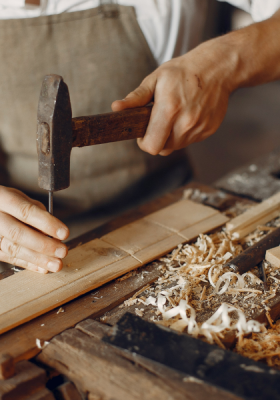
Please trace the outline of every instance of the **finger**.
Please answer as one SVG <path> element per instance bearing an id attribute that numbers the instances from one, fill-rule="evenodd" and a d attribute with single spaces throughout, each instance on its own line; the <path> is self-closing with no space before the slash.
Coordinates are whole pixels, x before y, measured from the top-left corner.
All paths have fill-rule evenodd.
<path id="1" fill-rule="evenodd" d="M 144 138 L 138 138 L 137 142 L 140 149 L 153 155 L 157 155 L 163 150 L 170 134 L 172 130 L 173 124 L 176 117 L 176 111 L 172 104 L 171 105 L 167 104 L 163 101 L 164 102 L 155 102 L 152 110 L 150 119 L 148 127 Z"/>
<path id="2" fill-rule="evenodd" d="M 31 198 L 23 192 L 20 191 L 20 190 L 13 188 L 9 188 L 8 190 L 18 195 L 19 196 L 21 196 L 28 200 L 39 207 L 43 210 L 46 210 L 46 207 L 39 201 Z"/>
<path id="3" fill-rule="evenodd" d="M 149 103 L 153 99 L 156 83 L 156 74 L 152 74 L 145 78 L 144 80 L 139 87 L 138 87 L 132 92 L 127 95 L 125 99 L 121 100 L 117 100 L 112 103 L 111 107 L 113 111 L 120 111 L 129 108 L 141 107 Z"/>
<path id="4" fill-rule="evenodd" d="M 43 268 L 37 266 L 25 261 L 18 259 L 12 257 L 6 254 L 2 251 L 0 249 L 0 260 L 3 262 L 5 262 L 16 266 L 24 268 L 28 270 L 45 274 L 49 272 Z"/>
<path id="5" fill-rule="evenodd" d="M 64 258 L 67 254 L 68 250 L 66 245 L 58 240 L 48 237 L 42 233 L 37 231 L 17 220 L 10 215 L 4 213 L 0 213 L 0 235 L 1 235 L 12 242 L 29 249 L 40 253 L 49 256 L 53 256 L 59 258 Z"/>
<path id="6" fill-rule="evenodd" d="M 33 204 L 45 211 L 47 210 L 44 204 L 43 204 L 39 201 L 32 199 L 30 200 L 34 203 Z"/>
<path id="7" fill-rule="evenodd" d="M 61 270 L 63 266 L 62 260 L 52 257 L 48 257 L 35 251 L 29 249 L 19 245 L 13 242 L 6 238 L 3 238 L 1 242 L 1 251 L 2 251 L 9 256 L 14 259 L 19 259 L 27 262 L 31 264 L 52 272 L 57 272 Z"/>
<path id="8" fill-rule="evenodd" d="M 170 155 L 173 151 L 172 149 L 165 149 L 165 148 L 158 154 L 162 156 L 166 156 Z"/>
<path id="9" fill-rule="evenodd" d="M 41 231 L 50 236 L 57 238 L 61 240 L 65 240 L 69 235 L 69 230 L 66 225 L 50 214 L 27 199 L 21 194 L 15 193 L 14 191 L 0 190 L 1 201 L 0 206 L 0 210 L 15 217 L 17 219 Z"/>

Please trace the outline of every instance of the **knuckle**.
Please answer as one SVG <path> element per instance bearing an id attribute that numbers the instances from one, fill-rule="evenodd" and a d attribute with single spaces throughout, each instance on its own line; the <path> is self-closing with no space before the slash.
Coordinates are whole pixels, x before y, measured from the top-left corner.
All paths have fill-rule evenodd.
<path id="1" fill-rule="evenodd" d="M 152 155 L 158 155 L 159 151 L 161 150 L 159 149 L 154 145 L 152 144 L 145 144 L 147 145 L 143 146 L 142 150 L 143 150 Z"/>
<path id="2" fill-rule="evenodd" d="M 37 251 L 42 254 L 48 255 L 52 255 L 55 253 L 56 247 L 57 247 L 55 243 L 53 243 L 53 240 L 47 238 L 47 237 L 40 241 L 40 242 L 38 245 L 38 249 Z"/>
<path id="3" fill-rule="evenodd" d="M 33 210 L 36 206 L 34 204 L 26 202 L 22 202 L 19 206 L 19 209 L 20 219 L 24 221 L 27 221 L 31 214 Z"/>
<path id="4" fill-rule="evenodd" d="M 22 229 L 20 227 L 14 226 L 12 227 L 11 227 L 8 233 L 8 236 L 10 240 L 14 242 L 18 242 L 20 239 L 22 235 Z"/>
<path id="5" fill-rule="evenodd" d="M 164 113 L 165 117 L 169 120 L 173 120 L 176 115 L 180 112 L 181 108 L 177 101 L 169 101 L 164 107 Z"/>
<path id="6" fill-rule="evenodd" d="M 20 250 L 20 247 L 14 243 L 8 243 L 6 246 L 6 250 L 9 255 L 14 258 L 17 258 Z"/>
<path id="7" fill-rule="evenodd" d="M 185 116 L 184 119 L 183 124 L 185 131 L 185 133 L 194 127 L 199 123 L 199 115 L 196 113 L 190 113 L 190 114 Z"/>

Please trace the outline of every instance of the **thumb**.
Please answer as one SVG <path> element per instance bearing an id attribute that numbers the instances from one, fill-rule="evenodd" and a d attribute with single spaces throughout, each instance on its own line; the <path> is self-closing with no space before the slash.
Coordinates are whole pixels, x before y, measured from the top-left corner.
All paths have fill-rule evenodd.
<path id="1" fill-rule="evenodd" d="M 125 99 L 121 100 L 117 100 L 112 103 L 111 107 L 113 111 L 119 111 L 130 108 L 140 107 L 145 105 L 149 103 L 153 99 L 156 83 L 156 78 L 153 73 L 146 78 L 144 80 L 139 87 L 138 87 L 133 91 L 127 95 Z"/>

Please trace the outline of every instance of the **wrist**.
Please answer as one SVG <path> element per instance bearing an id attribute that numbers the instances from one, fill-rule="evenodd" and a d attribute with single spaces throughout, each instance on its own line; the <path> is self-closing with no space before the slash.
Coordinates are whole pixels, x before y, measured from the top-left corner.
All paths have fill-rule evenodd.
<path id="1" fill-rule="evenodd" d="M 225 35 L 202 43 L 197 47 L 185 55 L 186 59 L 186 66 L 189 66 L 191 61 L 193 71 L 197 74 L 196 70 L 202 76 L 204 81 L 213 87 L 217 85 L 224 88 L 229 94 L 237 88 L 239 80 L 237 76 L 240 68 L 240 56 L 237 47 L 232 46 L 228 37 L 230 35 Z"/>

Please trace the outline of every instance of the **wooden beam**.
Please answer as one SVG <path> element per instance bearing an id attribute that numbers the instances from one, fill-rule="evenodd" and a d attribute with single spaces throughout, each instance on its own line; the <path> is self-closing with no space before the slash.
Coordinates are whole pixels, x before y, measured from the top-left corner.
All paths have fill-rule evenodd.
<path id="1" fill-rule="evenodd" d="M 0 355 L 0 380 L 3 379 L 7 379 L 12 377 L 15 373 L 14 361 L 12 357 L 9 353 L 5 352 L 1 352 Z"/>
<path id="2" fill-rule="evenodd" d="M 46 383 L 46 373 L 43 369 L 28 361 L 21 361 L 15 365 L 15 375 L 8 379 L 0 381 L 0 399 L 16 399 L 18 400 L 25 399 L 38 390 L 44 388 Z"/>
<path id="3" fill-rule="evenodd" d="M 242 214 L 233 219 L 226 224 L 226 228 L 230 233 L 235 234 L 236 238 L 241 238 L 245 236 L 249 233 L 256 229 L 258 225 L 262 225 L 266 223 L 279 216 L 280 208 L 280 192 L 259 204 L 249 209 Z"/>
<path id="4" fill-rule="evenodd" d="M 277 247 L 267 250 L 266 253 L 265 259 L 272 264 L 272 266 L 279 268 L 280 266 L 280 246 L 277 246 Z"/>
<path id="5" fill-rule="evenodd" d="M 157 376 L 170 385 L 175 390 L 175 394 L 178 391 L 188 394 L 194 400 L 219 400 L 242 400 L 239 397 L 207 384 L 208 382 L 195 380 L 190 377 L 189 378 L 178 372 L 159 363 L 154 362 L 148 358 L 142 357 L 135 352 L 130 352 L 114 346 L 114 352 L 124 358 L 142 367 L 153 375 Z M 89 336 L 101 340 L 105 336 L 112 335 L 114 328 L 96 321 L 88 319 L 78 324 L 75 328 Z"/>
<path id="6" fill-rule="evenodd" d="M 167 253 L 181 243 L 188 241 L 180 234 L 180 230 L 190 227 L 194 228 L 197 223 L 201 224 L 204 219 L 214 218 L 210 224 L 206 224 L 206 231 L 217 227 L 217 222 L 214 217 L 218 216 L 218 225 L 227 221 L 226 217 L 220 218 L 219 212 L 208 207 L 184 200 L 153 214 L 148 218 L 142 219 L 109 234 L 100 239 L 95 239 L 70 251 L 64 262 L 64 269 L 58 273 L 45 275 L 36 274 L 30 271 L 23 271 L 0 281 L 0 333 L 3 333 L 17 326 L 53 309 L 134 269 Z M 172 237 L 171 246 L 168 238 Z M 159 223 L 162 217 L 163 224 Z M 179 231 L 174 235 L 174 230 Z"/>
<path id="7" fill-rule="evenodd" d="M 55 391 L 55 393 L 57 400 L 82 400 L 82 398 L 80 394 L 75 386 L 72 382 L 66 382 L 58 387 Z"/>
<path id="8" fill-rule="evenodd" d="M 67 331 L 56 337 L 50 343 L 37 357 L 39 361 L 56 369 L 66 376 L 84 391 L 90 393 L 89 398 L 95 398 L 121 400 L 138 400 L 142 399 L 149 400 L 205 400 L 240 400 L 238 396 L 232 395 L 213 387 L 192 381 L 182 381 L 187 377 L 170 369 L 162 367 L 154 363 L 152 372 L 148 370 L 147 365 L 151 366 L 152 362 L 142 366 L 138 363 L 139 359 L 130 360 L 128 355 L 124 356 L 119 350 L 101 341 L 95 334 L 89 335 L 77 329 Z M 78 362 L 80 369 L 76 368 Z"/>

